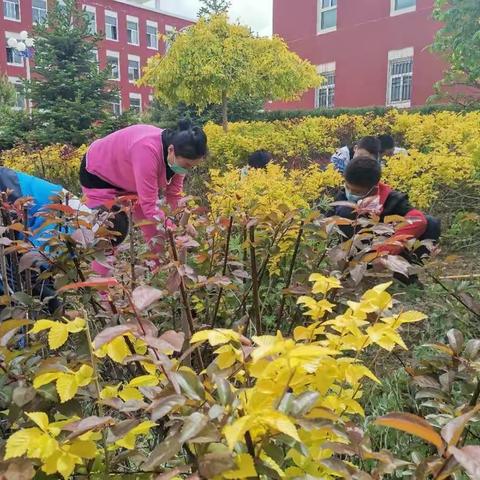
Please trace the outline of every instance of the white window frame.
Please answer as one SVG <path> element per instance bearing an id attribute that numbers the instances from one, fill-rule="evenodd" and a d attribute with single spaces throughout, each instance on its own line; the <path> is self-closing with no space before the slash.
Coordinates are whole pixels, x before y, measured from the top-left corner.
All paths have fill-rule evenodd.
<path id="1" fill-rule="evenodd" d="M 96 35 L 98 31 L 97 22 L 96 7 L 88 5 L 83 5 L 83 10 L 86 12 L 93 13 L 93 30 L 92 35 Z M 118 35 L 118 18 L 117 20 L 117 37 Z M 89 23 L 89 27 L 91 26 Z"/>
<path id="2" fill-rule="evenodd" d="M 93 48 L 92 51 L 93 56 L 94 54 L 96 65 L 97 63 L 97 71 L 99 71 L 99 55 L 98 48 Z"/>
<path id="3" fill-rule="evenodd" d="M 127 63 L 128 71 L 128 75 L 129 83 L 135 83 L 141 76 L 141 68 L 140 57 L 136 55 L 132 55 L 130 53 L 128 56 L 128 65 Z M 138 62 L 138 79 L 130 79 L 130 64 L 129 66 L 130 61 L 134 61 Z"/>
<path id="4" fill-rule="evenodd" d="M 416 6 L 417 0 L 415 0 L 415 5 L 412 6 L 399 9 L 395 9 L 395 4 L 396 0 L 390 0 L 391 5 L 390 6 L 390 16 L 395 16 L 413 12 L 417 11 L 416 10 Z"/>
<path id="5" fill-rule="evenodd" d="M 146 23 L 146 32 L 147 48 L 153 50 L 158 50 L 158 23 L 153 21 L 147 20 Z M 149 43 L 150 34 L 148 32 L 148 27 L 152 27 L 155 28 L 156 32 L 155 38 L 156 46 L 151 46 Z"/>
<path id="6" fill-rule="evenodd" d="M 4 0 L 2 2 L 2 14 L 5 20 L 17 22 L 21 22 L 21 0 Z M 10 17 L 6 16 L 5 11 L 5 1 L 9 3 L 14 5 L 18 5 L 18 18 Z"/>
<path id="7" fill-rule="evenodd" d="M 175 26 L 169 25 L 165 25 L 165 35 L 168 36 L 168 35 L 176 32 L 177 30 Z M 167 38 L 165 41 L 165 53 L 168 52 L 171 47 L 171 42 L 167 41 L 169 40 Z"/>
<path id="8" fill-rule="evenodd" d="M 118 102 L 110 102 L 112 106 L 112 112 L 114 116 L 117 116 L 114 110 L 114 105 L 117 105 L 118 103 L 119 107 L 118 115 L 119 117 L 122 113 L 122 106 L 121 95 L 119 91 L 118 96 Z"/>
<path id="9" fill-rule="evenodd" d="M 387 80 L 386 103 L 387 106 L 394 106 L 400 108 L 407 108 L 411 107 L 411 99 L 413 95 L 413 82 L 414 64 L 413 66 L 414 58 L 414 47 L 409 47 L 399 50 L 393 50 L 388 52 L 388 65 Z M 412 79 L 411 86 L 411 91 L 410 100 L 404 100 L 396 102 L 391 102 L 391 83 L 392 79 L 391 70 L 391 62 L 398 60 L 407 60 L 412 59 L 412 70 L 411 74 Z"/>
<path id="10" fill-rule="evenodd" d="M 127 34 L 127 43 L 130 45 L 134 45 L 138 46 L 140 43 L 140 34 L 139 21 L 138 17 L 128 15 L 126 16 Z M 135 23 L 136 25 L 136 43 L 134 42 L 130 42 L 129 39 L 129 33 L 130 29 L 133 33 L 134 31 L 135 30 L 131 30 L 128 26 L 129 21 L 131 23 Z"/>
<path id="11" fill-rule="evenodd" d="M 32 22 L 34 25 L 38 23 L 34 20 L 34 16 L 33 14 L 34 10 L 39 10 L 38 7 L 33 6 L 33 0 L 32 3 Z M 45 16 L 44 18 L 46 19 L 48 15 L 48 0 L 44 0 L 45 2 Z"/>
<path id="12" fill-rule="evenodd" d="M 112 78 L 110 75 L 109 80 L 114 81 L 120 81 L 121 77 L 120 62 L 120 56 L 119 52 L 118 52 L 107 50 L 106 53 L 106 62 L 107 68 L 110 68 L 108 60 L 109 57 L 118 59 L 117 60 L 118 72 L 118 78 Z"/>
<path id="13" fill-rule="evenodd" d="M 15 86 L 21 84 L 21 79 L 18 77 L 13 77 L 9 76 L 8 78 L 9 82 L 13 85 L 15 89 L 16 99 L 16 103 L 13 109 L 18 111 L 27 109 L 27 100 L 26 96 L 24 96 L 23 105 L 23 107 L 17 105 L 18 97 L 18 92 Z"/>
<path id="14" fill-rule="evenodd" d="M 132 92 L 130 93 L 129 94 L 129 103 L 130 103 L 129 107 L 131 110 L 131 101 L 132 99 L 139 100 L 139 113 L 142 113 L 143 110 L 142 105 L 142 95 L 139 93 Z"/>
<path id="15" fill-rule="evenodd" d="M 5 32 L 5 51 L 11 47 L 8 47 L 7 42 L 9 38 L 14 38 L 18 40 L 20 40 L 20 35 L 19 33 L 9 32 Z M 22 56 L 20 56 L 21 60 L 21 63 L 12 63 L 8 62 L 8 58 L 6 54 L 6 61 L 7 65 L 11 66 L 20 67 L 25 67 L 25 58 Z"/>
<path id="16" fill-rule="evenodd" d="M 150 104 L 152 103 L 154 98 L 153 95 L 149 94 L 148 97 L 149 104 Z"/>
<path id="17" fill-rule="evenodd" d="M 317 66 L 317 72 L 321 75 L 332 73 L 336 75 L 336 62 L 329 62 L 331 63 L 322 64 Z M 328 89 L 333 86 L 325 83 L 315 89 L 315 108 L 324 108 L 319 106 L 319 94 L 320 90 L 324 90 L 327 89 L 327 97 L 328 95 Z M 334 85 L 333 83 L 334 98 L 333 103 L 325 108 L 334 108 L 335 102 L 336 76 Z"/>
<path id="18" fill-rule="evenodd" d="M 117 12 L 106 10 L 105 11 L 105 39 L 109 41 L 113 41 L 118 42 L 119 40 L 118 16 Z M 108 25 L 106 21 L 107 16 L 112 17 L 116 19 L 116 25 L 115 23 L 116 29 L 116 39 L 111 38 L 107 36 L 108 31 L 107 26 Z"/>
<path id="19" fill-rule="evenodd" d="M 337 21 L 334 27 L 330 27 L 328 28 L 322 29 L 322 17 L 323 13 L 334 10 L 337 10 L 338 15 L 338 0 L 329 0 L 332 1 L 336 1 L 335 6 L 323 7 L 323 0 L 317 0 L 317 35 L 329 33 L 337 30 L 338 16 L 337 17 Z"/>

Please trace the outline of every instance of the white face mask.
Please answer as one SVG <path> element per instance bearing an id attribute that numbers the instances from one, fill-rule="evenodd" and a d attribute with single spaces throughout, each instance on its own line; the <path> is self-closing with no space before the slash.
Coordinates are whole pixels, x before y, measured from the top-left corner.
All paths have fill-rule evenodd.
<path id="1" fill-rule="evenodd" d="M 357 203 L 361 200 L 368 197 L 372 192 L 375 189 L 376 185 L 375 184 L 366 194 L 362 195 L 357 195 L 353 194 L 347 186 L 345 186 L 345 191 L 346 197 L 348 201 L 353 203 Z"/>

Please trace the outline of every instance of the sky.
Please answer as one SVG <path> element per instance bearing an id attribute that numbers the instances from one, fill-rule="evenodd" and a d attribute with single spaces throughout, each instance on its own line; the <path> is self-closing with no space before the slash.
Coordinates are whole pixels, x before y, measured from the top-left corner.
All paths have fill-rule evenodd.
<path id="1" fill-rule="evenodd" d="M 240 20 L 240 23 L 248 25 L 257 33 L 268 36 L 272 34 L 272 0 L 232 0 L 232 5 L 230 11 L 230 18 L 234 21 Z M 200 7 L 200 0 L 161 0 L 161 9 L 182 15 L 191 17 L 196 15 Z"/>

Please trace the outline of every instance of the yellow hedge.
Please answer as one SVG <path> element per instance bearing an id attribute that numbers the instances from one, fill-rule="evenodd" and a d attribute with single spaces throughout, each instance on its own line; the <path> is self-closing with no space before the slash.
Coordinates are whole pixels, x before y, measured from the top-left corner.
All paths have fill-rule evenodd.
<path id="1" fill-rule="evenodd" d="M 76 149 L 62 145 L 53 145 L 37 150 L 29 150 L 20 147 L 2 153 L 0 157 L 0 161 L 3 166 L 17 170 L 46 179 L 54 183 L 61 185 L 74 193 L 78 193 L 80 189 L 79 180 L 79 169 L 81 160 L 88 147 L 83 146 Z"/>
<path id="2" fill-rule="evenodd" d="M 322 117 L 270 122 L 244 122 L 232 123 L 226 134 L 220 125 L 208 124 L 205 129 L 208 136 L 211 155 L 207 165 L 212 171 L 212 191 L 219 195 L 213 202 L 214 210 L 220 204 L 224 203 L 223 209 L 235 199 L 234 195 L 238 186 L 233 168 L 245 165 L 248 155 L 258 149 L 266 149 L 272 152 L 278 164 L 287 165 L 294 163 L 304 168 L 299 171 L 294 170 L 287 175 L 296 189 L 291 196 L 283 183 L 285 196 L 293 203 L 298 196 L 304 201 L 319 184 L 326 186 L 326 179 L 335 187 L 339 182 L 339 177 L 326 174 L 320 177 L 316 167 L 309 167 L 312 160 L 326 159 L 340 146 L 368 134 L 393 133 L 410 152 L 410 157 L 403 156 L 390 159 L 384 171 L 384 179 L 394 187 L 409 194 L 413 203 L 420 208 L 427 208 L 433 204 L 444 186 L 457 187 L 473 181 L 479 170 L 480 152 L 477 144 L 480 137 L 480 111 L 463 114 L 454 112 L 438 112 L 430 115 L 412 114 L 405 112 L 392 111 L 381 117 L 370 115 L 358 116 L 345 114 L 335 118 Z M 33 174 L 61 184 L 75 192 L 79 190 L 78 169 L 81 158 L 86 150 L 85 145 L 76 151 L 60 145 L 53 145 L 37 151 L 29 151 L 19 148 L 1 154 L 1 162 L 6 166 Z M 279 169 L 264 187 L 278 189 L 286 173 Z M 274 193 L 266 193 L 264 203 L 268 203 Z M 222 190 L 217 192 L 215 185 L 222 185 Z"/>

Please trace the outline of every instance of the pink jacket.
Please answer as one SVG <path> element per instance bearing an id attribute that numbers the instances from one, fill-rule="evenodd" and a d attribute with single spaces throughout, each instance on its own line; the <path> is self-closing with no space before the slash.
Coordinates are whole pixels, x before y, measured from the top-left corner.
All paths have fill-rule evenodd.
<path id="1" fill-rule="evenodd" d="M 94 189 L 82 187 L 88 207 L 95 208 L 122 195 L 137 194 L 138 202 L 134 212 L 136 221 L 146 219 L 165 218 L 164 212 L 158 208 L 157 203 L 158 199 L 163 196 L 171 208 L 176 208 L 182 196 L 184 176 L 175 174 L 168 184 L 161 135 L 163 130 L 150 125 L 140 124 L 122 129 L 92 143 L 87 152 L 87 171 L 99 177 L 115 187 L 111 189 Z M 141 227 L 145 236 L 149 242 L 158 232 L 155 225 Z"/>

